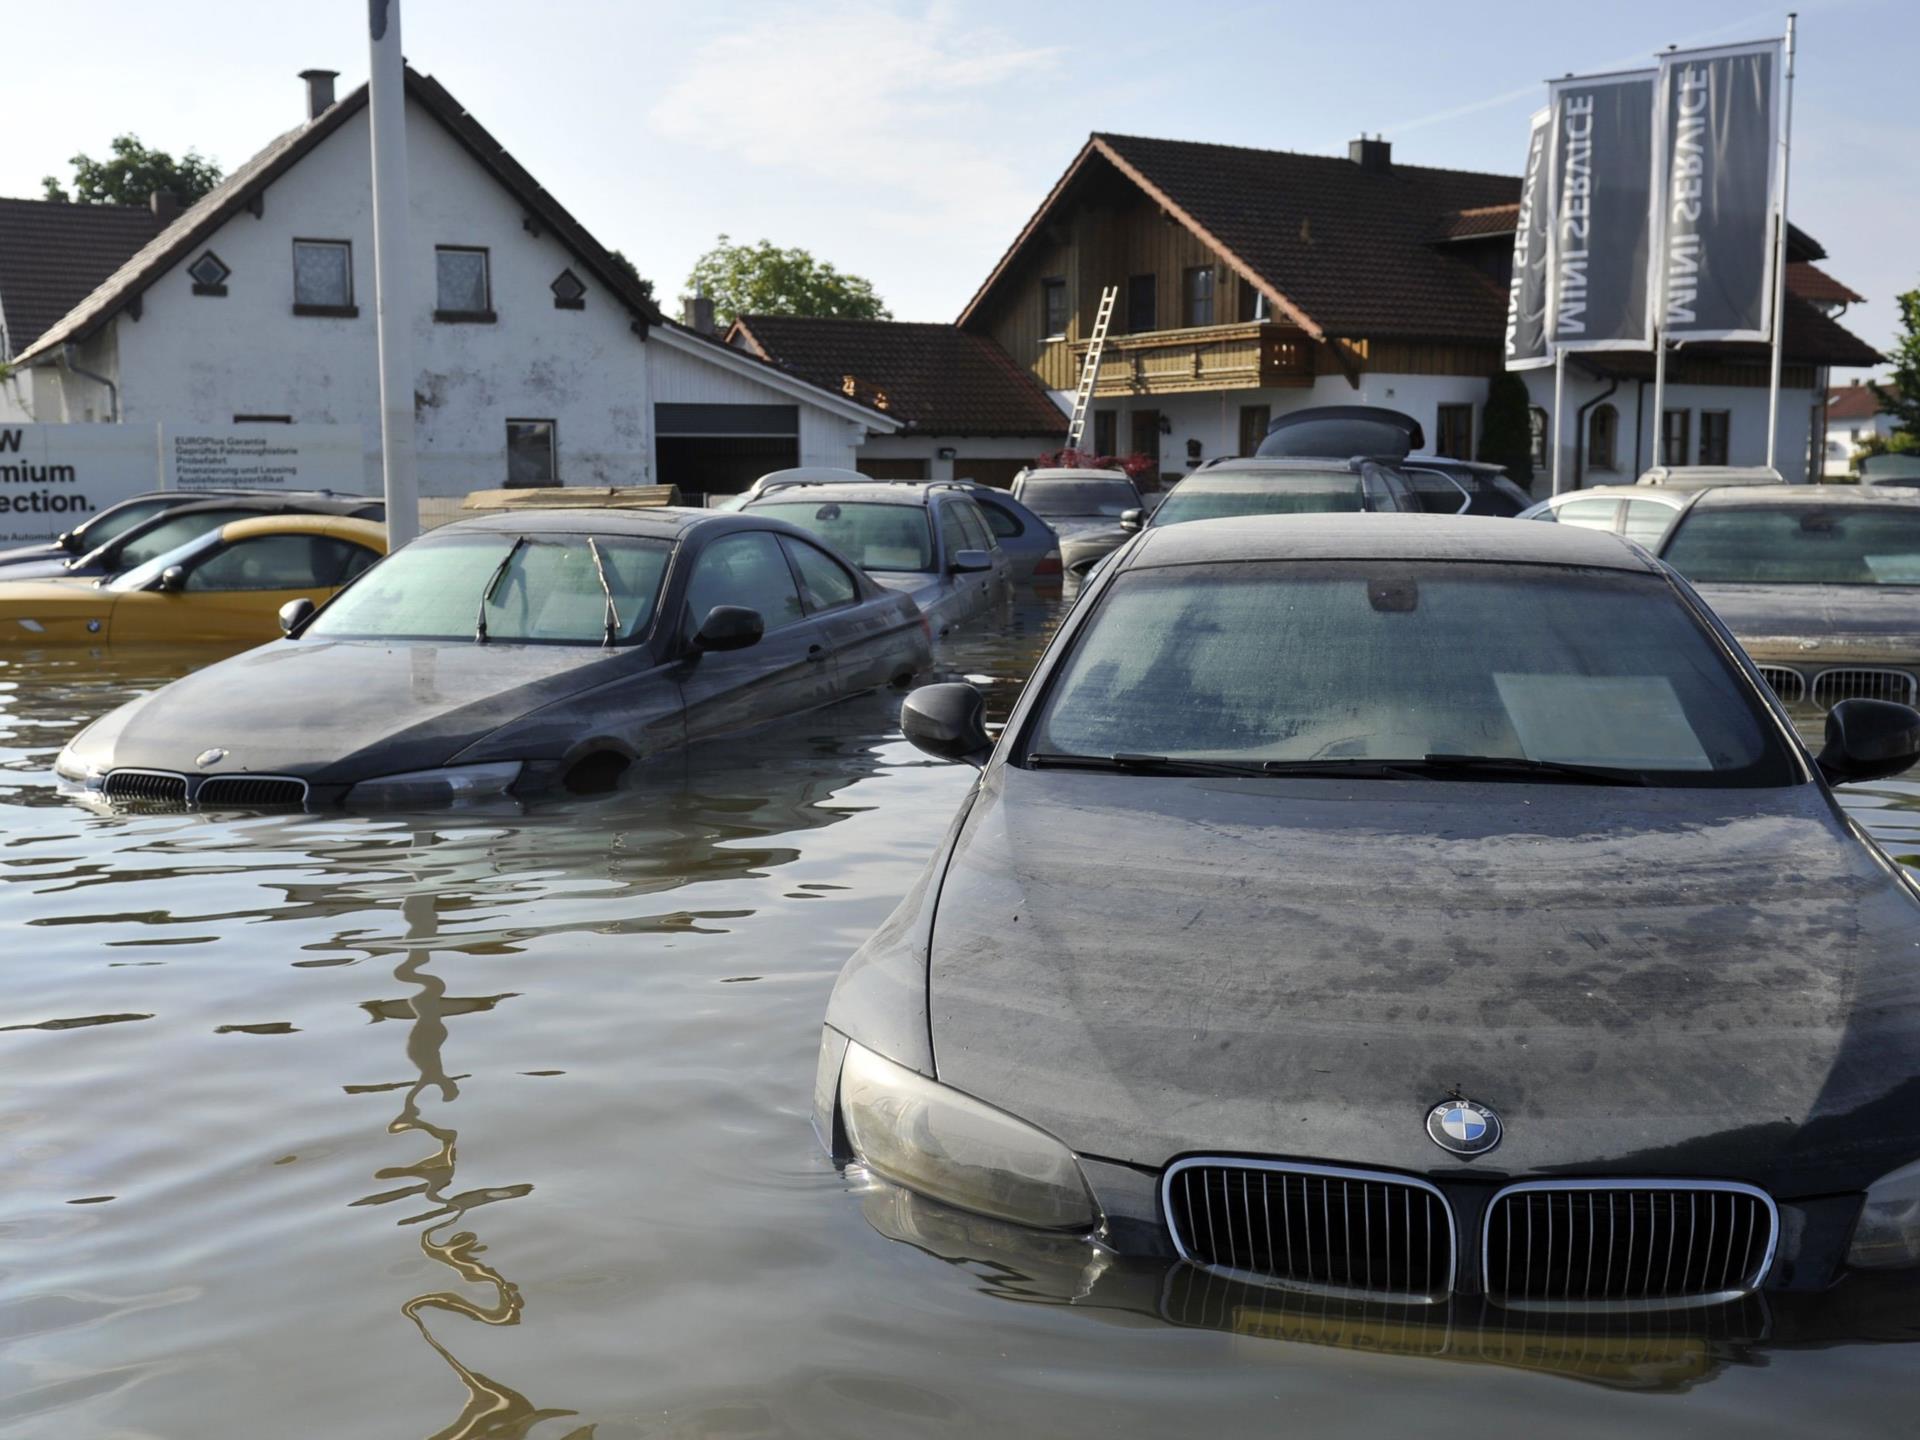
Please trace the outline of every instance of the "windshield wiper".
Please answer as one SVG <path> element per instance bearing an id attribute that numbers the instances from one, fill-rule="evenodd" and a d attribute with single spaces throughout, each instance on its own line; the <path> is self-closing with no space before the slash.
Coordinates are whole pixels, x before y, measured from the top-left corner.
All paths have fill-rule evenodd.
<path id="1" fill-rule="evenodd" d="M 484 644 L 489 640 L 485 613 L 487 605 L 514 557 L 525 542 L 523 537 L 517 537 L 492 572 L 480 598 L 476 620 L 475 635 L 476 643 Z"/>
<path id="2" fill-rule="evenodd" d="M 1194 759 L 1129 752 L 1116 752 L 1106 756 L 1047 752 L 1029 752 L 1025 759 L 1030 766 L 1050 768 L 1076 768 L 1151 775 L 1207 775 L 1258 776 L 1275 773 L 1270 762 L 1237 762 Z"/>
<path id="3" fill-rule="evenodd" d="M 589 536 L 587 543 L 606 602 L 603 648 L 614 644 L 620 628 L 620 618 L 596 538 Z"/>
<path id="4" fill-rule="evenodd" d="M 1428 753 L 1418 763 L 1417 768 L 1441 772 L 1503 774 L 1579 780 L 1584 783 L 1619 785 L 1644 787 L 1650 783 L 1646 777 L 1634 771 L 1566 762 L 1519 757 L 1440 753 Z"/>

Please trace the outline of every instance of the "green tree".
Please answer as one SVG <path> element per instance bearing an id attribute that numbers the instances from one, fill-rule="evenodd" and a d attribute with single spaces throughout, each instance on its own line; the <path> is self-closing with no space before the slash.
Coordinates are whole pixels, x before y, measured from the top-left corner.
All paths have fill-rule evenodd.
<path id="1" fill-rule="evenodd" d="M 617 248 L 609 252 L 609 257 L 617 268 L 639 287 L 645 299 L 651 302 L 655 299 L 654 287 L 652 282 L 641 275 L 633 261 Z"/>
<path id="2" fill-rule="evenodd" d="M 1532 456 L 1531 399 L 1525 383 L 1516 373 L 1502 370 L 1492 377 L 1483 413 L 1477 460 L 1505 466 L 1510 478 L 1525 488 L 1533 478 Z"/>
<path id="3" fill-rule="evenodd" d="M 1903 334 L 1893 351 L 1894 370 L 1888 386 L 1870 382 L 1882 412 L 1894 418 L 1896 433 L 1920 438 L 1920 288 L 1900 294 L 1896 299 L 1901 311 Z"/>
<path id="4" fill-rule="evenodd" d="M 70 193 L 55 176 L 44 176 L 45 198 L 56 201 L 95 204 L 145 205 L 156 191 L 169 190 L 177 196 L 183 206 L 191 204 L 213 189 L 223 178 L 220 167 L 191 149 L 178 160 L 165 151 L 149 149 L 133 134 L 118 135 L 111 143 L 112 157 L 100 162 L 83 153 L 72 156 L 73 187 Z"/>
<path id="5" fill-rule="evenodd" d="M 893 316 L 867 279 L 843 273 L 800 248 L 781 249 L 764 239 L 754 245 L 734 244 L 724 232 L 713 247 L 696 261 L 687 281 L 690 292 L 702 291 L 714 301 L 716 317 L 724 325 L 739 315 L 752 313 L 834 318 L 889 319 Z"/>

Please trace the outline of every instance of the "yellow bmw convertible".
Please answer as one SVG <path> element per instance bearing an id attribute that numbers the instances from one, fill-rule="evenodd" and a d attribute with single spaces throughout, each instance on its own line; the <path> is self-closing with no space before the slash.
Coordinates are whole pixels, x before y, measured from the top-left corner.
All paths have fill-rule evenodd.
<path id="1" fill-rule="evenodd" d="M 289 601 L 305 597 L 319 604 L 386 553 L 385 526 L 371 521 L 316 514 L 283 514 L 232 521 L 116 576 L 101 580 L 65 579 L 0 583 L 0 650 L 226 644 L 244 647 L 279 635 L 278 611 Z"/>

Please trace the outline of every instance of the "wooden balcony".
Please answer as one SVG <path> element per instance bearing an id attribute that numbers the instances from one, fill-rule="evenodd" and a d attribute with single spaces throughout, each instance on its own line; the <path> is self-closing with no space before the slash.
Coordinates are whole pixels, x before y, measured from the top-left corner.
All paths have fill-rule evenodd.
<path id="1" fill-rule="evenodd" d="M 1314 344 L 1303 332 L 1263 321 L 1126 335 L 1109 335 L 1101 359 L 1094 397 L 1147 396 L 1225 390 L 1312 386 L 1314 379 Z M 1072 344 L 1076 377 L 1083 365 L 1090 342 L 1079 341 Z"/>

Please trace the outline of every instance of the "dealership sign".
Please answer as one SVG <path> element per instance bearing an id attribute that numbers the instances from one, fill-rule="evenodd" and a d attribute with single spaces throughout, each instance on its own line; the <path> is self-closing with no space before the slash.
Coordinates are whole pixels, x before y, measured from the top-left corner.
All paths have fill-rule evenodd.
<path id="1" fill-rule="evenodd" d="M 186 427 L 107 424 L 0 424 L 0 546 L 51 539 L 119 501 L 158 489 L 332 490 L 357 493 L 368 489 L 362 438 L 359 427 L 311 424 Z"/>

